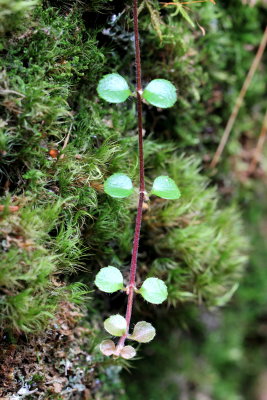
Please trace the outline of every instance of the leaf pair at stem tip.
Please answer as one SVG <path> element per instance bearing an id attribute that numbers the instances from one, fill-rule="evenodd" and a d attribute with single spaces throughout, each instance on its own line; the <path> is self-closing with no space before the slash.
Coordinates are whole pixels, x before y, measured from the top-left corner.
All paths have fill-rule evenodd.
<path id="1" fill-rule="evenodd" d="M 145 321 L 140 321 L 134 326 L 133 333 L 127 335 L 127 339 L 133 340 L 142 343 L 147 343 L 151 341 L 155 336 L 156 332 L 154 327 L 149 323 Z M 131 346 L 125 346 L 120 349 L 119 344 L 116 349 L 115 343 L 111 340 L 104 340 L 100 345 L 100 350 L 104 355 L 108 356 L 112 355 L 117 356 L 121 356 L 122 358 L 129 359 L 133 358 L 136 354 L 135 349 Z M 125 318 L 118 314 L 112 316 L 105 320 L 104 325 L 107 332 L 114 336 L 121 336 L 125 334 L 127 327 L 127 323 Z"/>
<path id="2" fill-rule="evenodd" d="M 130 359 L 134 357 L 135 357 L 136 353 L 135 349 L 131 346 L 125 346 L 121 349 L 116 349 L 116 347 L 115 343 L 111 340 L 105 340 L 101 342 L 100 346 L 100 350 L 104 355 L 109 356 L 113 355 L 116 356 L 120 356 L 125 359 Z"/>

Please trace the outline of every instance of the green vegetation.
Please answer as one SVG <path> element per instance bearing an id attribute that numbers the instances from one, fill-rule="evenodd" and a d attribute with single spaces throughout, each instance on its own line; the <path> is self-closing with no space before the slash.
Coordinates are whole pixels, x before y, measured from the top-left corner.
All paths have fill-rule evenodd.
<path id="1" fill-rule="evenodd" d="M 176 89 L 172 83 L 167 80 L 163 79 L 153 79 L 145 88 L 143 94 L 144 99 L 149 103 L 157 107 L 164 108 L 168 108 L 173 106 L 177 100 Z"/>
<path id="2" fill-rule="evenodd" d="M 127 197 L 134 192 L 132 181 L 127 175 L 121 173 L 117 173 L 112 175 L 105 181 L 104 186 L 104 191 L 112 197 L 117 198 L 122 198 Z"/>
<path id="3" fill-rule="evenodd" d="M 252 250 L 249 266 L 239 288 L 230 303 L 223 309 L 211 309 L 180 306 L 178 314 L 170 310 L 168 315 L 160 314 L 160 323 L 155 319 L 157 331 L 157 341 L 152 342 L 148 351 L 144 347 L 144 358 L 135 363 L 136 371 L 135 376 L 138 386 L 133 383 L 130 375 L 125 374 L 127 392 L 130 400 L 136 397 L 154 399 L 173 400 L 184 396 L 194 399 L 204 397 L 221 400 L 227 398 L 231 400 L 245 399 L 244 400 L 258 399 L 261 393 L 265 393 L 265 385 L 261 386 L 265 376 L 266 338 L 265 330 L 266 326 L 266 237 L 264 229 L 266 222 L 266 188 L 258 187 L 256 193 L 258 200 L 254 200 L 247 208 L 246 225 L 251 234 L 253 252 Z"/>
<path id="4" fill-rule="evenodd" d="M 137 287 L 148 277 L 156 276 L 166 282 L 168 289 L 168 305 L 150 306 L 137 295 L 136 318 L 153 322 L 159 339 L 139 350 L 140 360 L 127 361 L 133 350 L 127 348 L 125 360 L 106 359 L 100 352 L 98 344 L 103 339 L 102 322 L 111 312 L 122 314 L 124 309 L 122 297 L 116 293 L 104 296 L 94 286 L 94 280 L 101 267 L 113 265 L 126 276 L 129 266 L 137 199 L 136 191 L 127 199 L 112 199 L 105 193 L 104 182 L 119 171 L 130 177 L 135 188 L 138 181 L 138 165 L 135 104 L 132 96 L 124 103 L 112 105 L 98 99 L 97 82 L 105 75 L 117 71 L 126 77 L 130 89 L 135 85 L 132 38 L 132 21 L 128 6 L 115 1 L 0 1 L 0 176 L 1 180 L 0 235 L 1 256 L 0 279 L 0 334 L 6 362 L 0 358 L 0 396 L 15 396 L 26 381 L 30 390 L 39 389 L 30 396 L 35 399 L 41 393 L 48 398 L 68 398 L 46 383 L 48 376 L 66 377 L 62 359 L 72 359 L 71 379 L 63 382 L 61 391 L 80 385 L 81 397 L 87 388 L 92 398 L 123 400 L 137 398 L 157 399 L 160 392 L 162 400 L 205 397 L 217 400 L 254 400 L 258 378 L 264 373 L 266 288 L 264 237 L 265 222 L 264 189 L 254 181 L 264 179 L 266 166 L 263 161 L 253 176 L 247 177 L 246 173 L 265 110 L 266 72 L 266 56 L 248 92 L 223 158 L 213 175 L 205 168 L 215 150 L 260 40 L 266 21 L 266 5 L 260 0 L 253 8 L 236 0 L 214 5 L 210 3 L 191 6 L 187 9 L 160 8 L 156 0 L 146 0 L 140 3 L 140 30 L 144 87 L 158 77 L 171 81 L 177 89 L 177 101 L 172 109 L 158 109 L 148 104 L 144 106 L 146 185 L 151 189 L 157 176 L 169 176 L 176 182 L 182 195 L 175 202 L 152 196 L 145 204 Z M 75 303 L 82 310 L 76 326 L 69 322 L 64 335 L 61 328 Z M 24 360 L 32 361 L 30 369 L 24 369 Z M 188 12 L 194 27 L 185 18 L 184 10 Z M 85 374 L 80 383 L 78 371 L 82 368 Z M 14 374 L 9 373 L 8 364 L 14 365 Z M 137 322 L 132 334 L 139 335 Z M 134 365 L 131 375 L 124 369 Z M 60 335 L 70 338 L 61 344 Z M 57 372 L 45 369 L 54 364 Z M 249 255 L 249 263 L 244 275 L 244 266 Z"/>
<path id="5" fill-rule="evenodd" d="M 152 188 L 151 194 L 157 195 L 162 198 L 167 199 L 177 199 L 179 198 L 181 194 L 176 184 L 172 179 L 167 176 L 159 176 L 154 180 Z"/>
<path id="6" fill-rule="evenodd" d="M 109 74 L 103 77 L 99 82 L 97 89 L 99 96 L 105 100 L 111 103 L 119 103 L 123 102 L 130 96 L 131 92 L 127 83 L 125 79 L 118 74 L 114 73 L 113 74 Z"/>

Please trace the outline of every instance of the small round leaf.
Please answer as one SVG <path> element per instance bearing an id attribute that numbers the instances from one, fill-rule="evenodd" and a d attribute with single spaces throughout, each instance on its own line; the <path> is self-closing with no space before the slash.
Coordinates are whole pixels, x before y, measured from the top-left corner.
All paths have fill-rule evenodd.
<path id="1" fill-rule="evenodd" d="M 121 336 L 126 332 L 127 324 L 126 319 L 120 315 L 118 314 L 117 314 L 110 317 L 104 321 L 104 327 L 107 332 L 114 336 Z"/>
<path id="2" fill-rule="evenodd" d="M 116 268 L 112 266 L 108 266 L 101 269 L 100 270 L 96 276 L 95 283 L 95 284 L 98 288 L 104 292 L 108 293 L 112 293 L 122 289 L 123 287 L 123 277 L 120 271 Z"/>
<path id="3" fill-rule="evenodd" d="M 128 338 L 136 341 L 142 343 L 146 343 L 151 341 L 155 336 L 156 332 L 154 327 L 149 323 L 144 321 L 139 321 L 135 326 L 132 335 L 131 334 Z"/>
<path id="4" fill-rule="evenodd" d="M 99 82 L 97 89 L 99 96 L 105 100 L 111 103 L 117 103 L 124 102 L 128 98 L 131 93 L 127 81 L 120 75 L 116 73 L 112 73 L 104 76 Z"/>
<path id="5" fill-rule="evenodd" d="M 160 304 L 167 299 L 168 294 L 166 285 L 163 281 L 157 278 L 152 277 L 147 279 L 146 279 L 142 285 L 139 291 L 143 298 L 149 302 L 155 304 Z"/>
<path id="6" fill-rule="evenodd" d="M 173 179 L 172 179 L 167 176 L 159 176 L 154 180 L 152 189 L 151 194 L 153 194 L 165 199 L 178 199 L 181 195 L 180 191 L 177 186 Z"/>
<path id="7" fill-rule="evenodd" d="M 164 108 L 168 108 L 173 106 L 177 99 L 176 89 L 174 85 L 170 81 L 163 79 L 155 79 L 148 84 L 144 90 L 143 94 L 143 98 L 149 103 L 157 107 Z"/>
<path id="8" fill-rule="evenodd" d="M 120 353 L 120 356 L 125 359 L 130 359 L 134 357 L 135 357 L 136 353 L 136 351 L 132 346 L 126 345 L 128 346 L 123 347 Z"/>
<path id="9" fill-rule="evenodd" d="M 111 196 L 117 198 L 123 198 L 127 197 L 133 193 L 133 185 L 131 180 L 126 174 L 120 173 L 116 173 L 112 175 L 105 181 L 104 186 L 104 191 Z"/>
<path id="10" fill-rule="evenodd" d="M 109 356 L 113 354 L 114 354 L 115 350 L 116 350 L 115 343 L 111 340 L 105 340 L 101 342 L 100 346 L 100 350 L 104 355 Z"/>

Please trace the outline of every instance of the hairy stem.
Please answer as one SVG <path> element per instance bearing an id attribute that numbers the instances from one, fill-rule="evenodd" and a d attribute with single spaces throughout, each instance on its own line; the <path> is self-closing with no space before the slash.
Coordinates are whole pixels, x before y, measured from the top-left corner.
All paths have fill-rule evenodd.
<path id="1" fill-rule="evenodd" d="M 139 45 L 138 15 L 138 0 L 133 0 L 133 14 L 134 26 L 135 48 L 136 79 L 137 108 L 138 126 L 138 135 L 139 157 L 139 197 L 136 220 L 131 261 L 130 272 L 130 279 L 127 292 L 128 296 L 126 315 L 127 327 L 126 333 L 120 339 L 117 346 L 118 351 L 123 347 L 128 334 L 131 320 L 132 311 L 136 276 L 137 262 L 140 234 L 142 219 L 142 214 L 145 192 L 144 169 L 143 142 L 142 106 L 142 102 L 141 93 L 142 89 L 141 70 L 140 43 Z"/>

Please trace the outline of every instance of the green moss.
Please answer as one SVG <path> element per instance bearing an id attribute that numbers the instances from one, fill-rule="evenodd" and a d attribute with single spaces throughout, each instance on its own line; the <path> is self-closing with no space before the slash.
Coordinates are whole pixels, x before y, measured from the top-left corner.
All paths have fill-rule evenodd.
<path id="1" fill-rule="evenodd" d="M 252 399 L 258 389 L 258 378 L 265 369 L 265 354 L 266 338 L 262 329 L 265 320 L 266 300 L 266 270 L 265 266 L 266 254 L 266 240 L 263 228 L 266 220 L 266 207 L 265 203 L 266 189 L 258 187 L 256 192 L 257 196 L 247 205 L 246 226 L 251 235 L 253 247 L 248 268 L 238 290 L 227 307 L 221 310 L 216 309 L 208 310 L 202 306 L 199 310 L 181 304 L 178 315 L 170 310 L 164 319 L 164 313 L 161 314 L 161 321 L 157 326 L 157 341 L 152 342 L 149 350 L 145 351 L 145 358 L 136 363 L 136 379 L 138 386 L 134 384 L 129 375 L 125 376 L 127 392 L 130 399 L 134 396 L 156 400 L 162 398 L 167 400 L 180 398 L 184 392 L 191 398 L 195 398 L 201 394 L 217 400 L 228 398 L 235 400 L 240 399 Z"/>
<path id="2" fill-rule="evenodd" d="M 227 295 L 233 292 L 235 283 L 240 279 L 248 250 L 248 243 L 244 236 L 239 214 L 236 207 L 232 205 L 222 209 L 219 205 L 219 195 L 214 187 L 209 187 L 209 180 L 199 173 L 199 162 L 196 158 L 190 157 L 178 156 L 173 145 L 146 142 L 147 166 L 154 165 L 153 172 L 155 177 L 161 173 L 172 177 L 177 184 L 181 191 L 181 198 L 176 202 L 153 199 L 145 217 L 146 224 L 144 240 L 150 248 L 150 255 L 152 262 L 149 274 L 161 277 L 169 282 L 169 300 L 173 305 L 180 301 L 194 300 L 198 302 L 202 300 L 210 304 L 222 305 L 228 300 Z"/>
<path id="3" fill-rule="evenodd" d="M 102 0 L 88 2 L 48 1 L 37 3 L 22 1 L 4 3 L 0 1 L 0 22 L 3 17 L 3 4 L 9 13 L 2 26 L 6 33 L 1 37 L 0 86 L 0 108 L 1 204 L 8 205 L 1 215 L 1 249 L 3 253 L 0 277 L 1 326 L 11 331 L 41 331 L 55 315 L 62 301 L 83 304 L 92 289 L 96 271 L 103 266 L 111 264 L 126 269 L 129 264 L 136 207 L 136 195 L 125 201 L 111 199 L 103 191 L 103 181 L 114 172 L 128 173 L 137 187 L 138 171 L 135 105 L 132 98 L 124 104 L 112 107 L 98 99 L 96 92 L 97 81 L 106 73 L 118 72 L 128 77 L 127 81 L 134 84 L 132 34 L 127 23 L 130 17 L 128 9 L 109 22 L 108 5 L 121 8 L 114 3 Z M 253 314 L 241 316 L 246 328 L 238 329 L 234 314 L 226 316 L 221 332 L 212 334 L 202 324 L 194 303 L 211 306 L 222 306 L 231 298 L 241 278 L 249 246 L 243 232 L 241 214 L 230 195 L 227 200 L 220 194 L 220 187 L 234 179 L 224 166 L 220 171 L 219 189 L 206 177 L 200 161 L 213 152 L 253 57 L 255 46 L 259 43 L 264 13 L 261 8 L 246 8 L 237 2 L 197 7 L 191 16 L 205 28 L 206 36 L 190 27 L 180 16 L 171 16 L 168 10 L 163 10 L 160 22 L 157 2 L 150 0 L 140 15 L 143 77 L 145 84 L 154 78 L 167 78 L 178 88 L 178 102 L 175 110 L 163 111 L 144 105 L 146 181 L 148 189 L 157 175 L 169 175 L 180 187 L 182 195 L 177 203 L 153 198 L 146 205 L 139 258 L 138 279 L 153 274 L 168 282 L 169 302 L 174 306 L 166 318 L 156 318 L 161 339 L 144 354 L 149 362 L 142 361 L 141 375 L 151 368 L 152 355 L 160 373 L 164 370 L 182 371 L 182 383 L 200 388 L 207 384 L 215 389 L 210 391 L 216 400 L 234 397 L 238 391 L 238 383 L 234 382 L 236 363 L 244 360 L 242 346 L 248 324 L 254 324 Z M 242 147 L 236 136 L 248 129 L 254 134 L 259 128 L 263 107 L 264 81 L 260 70 L 240 115 L 228 154 L 238 151 Z M 152 368 L 144 389 L 131 387 L 131 397 L 157 399 L 158 392 L 168 400 L 177 398 L 177 384 L 171 379 L 158 390 L 159 376 Z M 102 365 L 102 398 L 126 398 L 117 377 L 121 369 L 106 364 L 97 354 L 94 360 Z M 102 321 L 102 315 L 118 301 L 112 297 L 104 301 L 92 291 L 89 318 Z M 257 307 L 264 307 L 264 278 L 259 269 L 251 281 L 262 285 L 257 293 L 248 284 L 240 296 L 255 300 Z M 189 326 L 193 333 L 183 332 L 177 346 L 177 330 L 172 335 L 173 326 Z M 178 346 L 183 357 L 177 364 L 173 358 Z M 104 5 L 108 15 L 91 14 Z M 232 197 L 240 200 L 237 192 L 240 186 L 234 185 Z M 231 365 L 225 383 L 221 375 Z M 223 344 L 218 352 L 218 336 Z M 189 397 L 200 394 L 189 390 Z M 244 197 L 250 196 L 244 187 Z M 17 210 L 7 209 L 17 205 Z M 230 325 L 235 328 L 227 333 Z"/>
<path id="4" fill-rule="evenodd" d="M 38 4 L 38 0 L 13 0 L 9 1 L 5 0 L 0 0 L 0 33 L 11 31 L 15 28 L 19 28 L 21 23 L 23 23 L 23 18 L 28 17 L 30 11 Z"/>
<path id="5" fill-rule="evenodd" d="M 0 108 L 2 112 L 1 127 L 1 152 L 2 186 L 8 185 L 13 197 L 2 196 L 2 203 L 18 207 L 17 211 L 4 211 L 1 221 L 4 257 L 1 272 L 1 286 L 2 326 L 11 329 L 26 331 L 41 329 L 48 320 L 53 317 L 59 303 L 64 299 L 77 302 L 87 294 L 87 288 L 77 282 L 68 285 L 69 274 L 82 269 L 94 259 L 94 269 L 96 265 L 96 257 L 114 257 L 120 245 L 121 249 L 116 256 L 117 261 L 129 251 L 132 231 L 130 212 L 127 203 L 116 203 L 103 194 L 102 183 L 111 170 L 118 168 L 125 153 L 122 146 L 116 141 L 127 124 L 132 123 L 134 112 L 126 110 L 125 118 L 121 119 L 121 111 L 112 112 L 110 119 L 114 119 L 114 128 L 110 129 L 108 119 L 105 123 L 107 111 L 88 98 L 95 92 L 95 84 L 105 64 L 106 56 L 97 43 L 94 33 L 87 33 L 82 18 L 83 8 L 75 7 L 69 10 L 68 15 L 62 14 L 54 8 L 44 9 L 37 5 L 27 17 L 27 31 L 23 35 L 14 29 L 12 40 L 4 38 L 3 43 L 8 52 L 1 65 L 2 71 Z M 109 245 L 117 232 L 118 243 L 115 247 Z M 49 154 L 50 148 L 58 152 L 58 159 Z"/>
<path id="6" fill-rule="evenodd" d="M 2 289 L 1 300 L 2 311 L 1 316 L 1 324 L 4 328 L 28 331 L 41 329 L 46 322 L 51 318 L 58 304 L 67 297 L 78 302 L 82 295 L 88 292 L 81 286 L 68 286 L 64 287 L 54 278 L 54 284 L 51 280 L 52 275 L 61 272 L 70 273 L 80 263 L 82 251 L 75 242 L 74 232 L 75 226 L 71 228 L 69 222 L 68 231 L 62 227 L 55 239 L 49 235 L 58 223 L 57 218 L 59 214 L 61 205 L 58 201 L 52 206 L 33 208 L 24 205 L 19 215 L 15 213 L 3 215 L 1 223 L 2 265 L 0 276 L 0 285 Z"/>
<path id="7" fill-rule="evenodd" d="M 41 250 L 30 249 L 20 254 L 19 265 L 26 263 L 30 276 L 40 275 L 40 288 L 49 287 L 53 274 L 73 272 L 87 263 L 94 269 L 104 262 L 120 265 L 127 263 L 132 239 L 135 203 L 109 199 L 103 192 L 103 181 L 108 175 L 119 171 L 130 175 L 133 180 L 137 180 L 137 142 L 135 134 L 135 108 L 131 103 L 113 107 L 95 103 L 94 97 L 96 82 L 105 67 L 106 57 L 105 50 L 99 48 L 94 34 L 88 33 L 83 23 L 81 9 L 75 7 L 65 16 L 51 8 L 44 10 L 38 7 L 34 10 L 27 35 L 17 37 L 10 45 L 3 75 L 5 89 L 1 105 L 3 111 L 2 138 L 3 171 L 13 185 L 18 179 L 23 186 L 27 208 L 22 197 L 16 201 L 23 206 L 18 213 L 19 225 L 31 220 L 23 229 L 25 238 L 41 245 Z M 168 173 L 182 189 L 182 198 L 178 208 L 174 203 L 151 203 L 151 208 L 147 215 L 145 246 L 151 246 L 151 256 L 146 262 L 158 270 L 169 282 L 171 303 L 187 299 L 196 300 L 202 299 L 211 304 L 226 301 L 240 275 L 244 259 L 242 255 L 244 245 L 242 236 L 234 241 L 236 235 L 240 237 L 239 218 L 234 208 L 218 211 L 218 197 L 213 189 L 206 188 L 208 183 L 198 172 L 198 162 L 172 154 L 177 148 L 171 143 L 164 145 L 150 139 L 146 144 L 147 181 L 151 181 L 158 174 Z M 162 226 L 162 232 L 167 232 L 164 242 L 158 242 L 155 238 L 161 231 L 153 227 L 154 220 L 159 221 Z M 21 250 L 16 248 L 8 253 L 7 266 L 12 272 L 13 254 Z M 19 271 L 15 268 L 10 277 L 14 289 L 18 280 Z M 26 290 L 37 283 L 31 278 Z M 49 149 L 56 151 L 56 156 L 50 156 Z M 165 262 L 166 255 L 173 260 Z M 163 72 L 163 77 L 169 75 L 168 71 Z M 143 68 L 146 72 L 146 58 Z M 179 67 L 187 68 L 186 64 Z"/>

